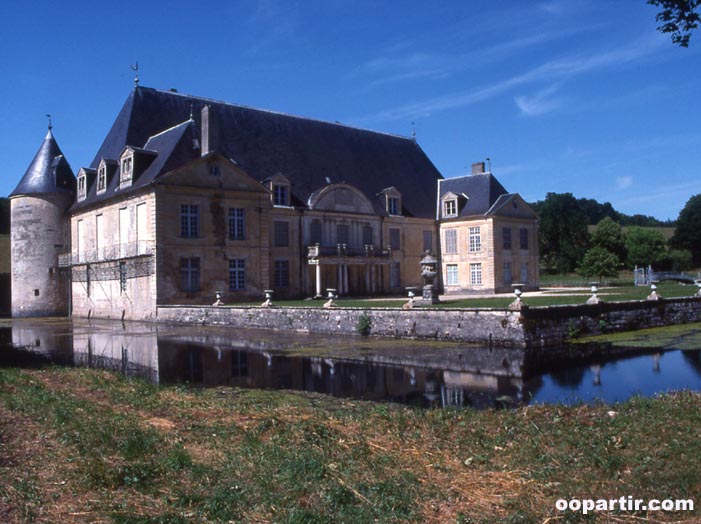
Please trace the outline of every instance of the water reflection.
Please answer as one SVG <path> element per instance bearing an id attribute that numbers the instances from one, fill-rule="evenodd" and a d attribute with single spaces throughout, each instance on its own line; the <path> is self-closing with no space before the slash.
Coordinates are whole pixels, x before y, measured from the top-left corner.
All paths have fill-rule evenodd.
<path id="1" fill-rule="evenodd" d="M 219 386 L 310 391 L 340 397 L 397 402 L 426 407 L 496 407 L 541 402 L 574 402 L 598 399 L 609 401 L 622 400 L 636 393 L 648 395 L 669 389 L 701 389 L 701 356 L 699 350 L 667 352 L 569 367 L 547 374 L 524 377 L 524 354 L 522 350 L 481 348 L 452 344 L 285 335 L 207 327 L 162 326 L 153 324 L 48 320 L 8 321 L 0 331 L 0 365 L 39 365 L 50 362 L 107 369 L 160 384 L 187 383 L 206 387 Z"/>

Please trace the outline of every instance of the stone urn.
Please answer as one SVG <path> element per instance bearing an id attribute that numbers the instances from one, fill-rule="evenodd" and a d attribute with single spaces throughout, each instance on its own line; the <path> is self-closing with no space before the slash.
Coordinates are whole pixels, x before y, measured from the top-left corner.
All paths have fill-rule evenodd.
<path id="1" fill-rule="evenodd" d="M 421 275 L 423 279 L 422 303 L 427 304 L 434 304 L 439 302 L 438 294 L 435 283 L 434 283 L 437 276 L 438 260 L 427 250 L 424 257 L 420 260 L 421 270 Z"/>

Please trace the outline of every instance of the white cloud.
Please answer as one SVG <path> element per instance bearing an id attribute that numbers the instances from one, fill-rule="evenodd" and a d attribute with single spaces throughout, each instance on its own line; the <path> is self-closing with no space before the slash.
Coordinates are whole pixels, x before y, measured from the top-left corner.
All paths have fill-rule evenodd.
<path id="1" fill-rule="evenodd" d="M 531 96 L 515 96 L 514 100 L 521 113 L 526 116 L 538 116 L 555 110 L 562 106 L 564 101 L 562 98 L 553 98 L 552 95 L 556 93 L 561 86 L 557 84 L 553 84 Z"/>
<path id="2" fill-rule="evenodd" d="M 628 188 L 632 186 L 634 181 L 632 176 L 622 176 L 616 178 L 616 186 L 618 190 L 623 190 Z"/>
<path id="3" fill-rule="evenodd" d="M 508 91 L 515 87 L 541 81 L 563 81 L 584 74 L 614 66 L 619 66 L 639 60 L 656 52 L 664 42 L 658 38 L 633 42 L 628 46 L 589 55 L 571 56 L 549 61 L 522 74 L 488 85 L 467 91 L 450 93 L 437 97 L 385 110 L 353 120 L 357 122 L 380 121 L 407 119 L 429 115 L 436 112 L 470 105 L 493 97 Z"/>

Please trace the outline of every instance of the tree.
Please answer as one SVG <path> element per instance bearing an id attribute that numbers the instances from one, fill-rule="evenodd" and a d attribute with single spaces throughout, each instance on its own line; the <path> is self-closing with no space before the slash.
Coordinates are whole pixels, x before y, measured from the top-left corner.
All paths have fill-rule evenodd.
<path id="1" fill-rule="evenodd" d="M 664 262 L 666 255 L 666 243 L 663 235 L 659 231 L 652 229 L 646 229 L 639 227 L 632 227 L 627 231 L 626 240 L 626 246 L 628 254 L 628 263 L 631 267 L 636 265 L 643 267 L 650 265 L 654 266 Z"/>
<path id="2" fill-rule="evenodd" d="M 677 224 L 674 235 L 670 240 L 670 246 L 676 249 L 685 249 L 690 251 L 692 255 L 692 262 L 697 268 L 701 263 L 701 193 L 691 197 L 681 211 L 677 220 Z"/>
<path id="3" fill-rule="evenodd" d="M 591 248 L 585 253 L 578 271 L 582 276 L 589 277 L 597 277 L 600 283 L 603 277 L 616 277 L 621 263 L 619 259 L 616 255 L 601 247 L 596 246 Z"/>
<path id="4" fill-rule="evenodd" d="M 678 272 L 689 270 L 693 267 L 692 254 L 690 251 L 685 249 L 681 250 L 671 249 L 668 254 L 667 259 L 669 268 L 673 271 Z"/>
<path id="5" fill-rule="evenodd" d="M 701 4 L 701 0 L 648 0 L 648 4 L 663 8 L 656 16 L 656 21 L 663 23 L 656 29 L 663 33 L 671 33 L 673 43 L 678 44 L 683 47 L 688 47 L 691 31 L 697 28 L 700 21 L 701 17 L 696 10 Z"/>
<path id="6" fill-rule="evenodd" d="M 586 250 L 588 242 L 587 217 L 581 210 L 577 201 L 571 193 L 547 193 L 545 200 L 537 206 L 540 217 L 539 229 L 540 249 L 543 265 L 547 269 L 561 273 L 570 272 L 574 270 Z"/>
<path id="7" fill-rule="evenodd" d="M 606 217 L 598 223 L 596 228 L 591 235 L 591 245 L 597 247 L 603 248 L 617 257 L 620 262 L 626 261 L 627 251 L 623 231 L 621 226 L 609 217 Z"/>

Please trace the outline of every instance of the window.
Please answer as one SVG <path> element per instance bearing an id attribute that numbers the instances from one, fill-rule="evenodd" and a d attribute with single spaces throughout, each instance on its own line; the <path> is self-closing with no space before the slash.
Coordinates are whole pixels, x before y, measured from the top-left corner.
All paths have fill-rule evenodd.
<path id="1" fill-rule="evenodd" d="M 288 185 L 274 184 L 273 187 L 273 205 L 286 206 L 288 205 Z"/>
<path id="2" fill-rule="evenodd" d="M 470 281 L 471 285 L 482 285 L 482 272 L 481 263 L 470 263 Z"/>
<path id="3" fill-rule="evenodd" d="M 521 262 L 520 281 L 522 283 L 527 283 L 528 281 L 528 275 L 529 271 L 528 262 L 523 262 L 522 264 Z"/>
<path id="4" fill-rule="evenodd" d="M 395 197 L 387 197 L 387 210 L 389 215 L 400 215 L 400 203 L 399 198 Z"/>
<path id="5" fill-rule="evenodd" d="M 523 250 L 528 250 L 528 229 L 526 228 L 520 228 L 520 232 L 519 230 L 520 236 L 520 249 Z"/>
<path id="6" fill-rule="evenodd" d="M 481 242 L 480 227 L 469 227 L 469 252 L 477 252 L 481 251 Z"/>
<path id="7" fill-rule="evenodd" d="M 200 287 L 200 260 L 197 256 L 192 258 L 180 258 L 181 280 L 181 287 L 183 291 L 189 292 L 198 291 Z"/>
<path id="8" fill-rule="evenodd" d="M 78 186 L 77 193 L 78 199 L 82 200 L 86 198 L 86 175 L 82 175 L 78 177 Z"/>
<path id="9" fill-rule="evenodd" d="M 284 221 L 274 221 L 274 247 L 289 247 L 289 226 L 288 222 Z"/>
<path id="10" fill-rule="evenodd" d="M 510 262 L 504 262 L 503 275 L 503 281 L 504 285 L 511 285 L 513 280 L 512 273 L 512 263 Z"/>
<path id="11" fill-rule="evenodd" d="M 104 165 L 99 168 L 98 172 L 97 187 L 97 192 L 100 192 L 105 191 L 106 187 L 106 168 Z"/>
<path id="12" fill-rule="evenodd" d="M 127 271 L 126 262 L 120 260 L 119 265 L 119 277 L 120 293 L 124 294 L 127 290 Z"/>
<path id="13" fill-rule="evenodd" d="M 97 259 L 100 260 L 104 258 L 104 249 L 105 245 L 104 240 L 104 218 L 103 214 L 97 214 L 96 217 L 96 240 L 95 244 L 97 256 Z"/>
<path id="14" fill-rule="evenodd" d="M 245 240 L 245 208 L 229 208 L 229 220 L 228 227 L 230 240 Z"/>
<path id="15" fill-rule="evenodd" d="M 186 238 L 197 238 L 199 235 L 199 205 L 193 205 L 183 204 L 181 207 L 180 217 L 181 223 L 181 237 Z"/>
<path id="16" fill-rule="evenodd" d="M 371 226 L 367 225 L 363 226 L 362 231 L 363 245 L 366 246 L 370 245 L 374 245 L 373 230 Z"/>
<path id="17" fill-rule="evenodd" d="M 401 267 L 400 262 L 392 262 L 390 265 L 390 287 L 397 288 L 401 286 Z"/>
<path id="18" fill-rule="evenodd" d="M 423 252 L 428 252 L 426 251 L 432 252 L 433 248 L 433 244 L 432 231 L 428 230 L 424 230 L 423 233 Z"/>
<path id="19" fill-rule="evenodd" d="M 243 290 L 245 287 L 245 259 L 231 259 L 229 262 L 229 290 L 234 291 Z"/>
<path id="20" fill-rule="evenodd" d="M 276 260 L 274 263 L 274 286 L 276 289 L 285 288 L 289 287 L 289 260 Z"/>
<path id="21" fill-rule="evenodd" d="M 446 269 L 446 285 L 458 285 L 458 264 L 447 264 Z"/>
<path id="22" fill-rule="evenodd" d="M 322 225 L 320 220 L 314 219 L 310 225 L 310 244 L 313 245 L 318 244 L 322 244 Z"/>
<path id="23" fill-rule="evenodd" d="M 130 156 L 123 159 L 121 165 L 121 180 L 127 180 L 132 178 L 133 158 Z"/>
<path id="24" fill-rule="evenodd" d="M 247 353 L 241 351 L 237 351 L 232 353 L 232 377 L 248 377 L 248 358 Z"/>
<path id="25" fill-rule="evenodd" d="M 390 249 L 397 250 L 401 249 L 400 236 L 400 229 L 395 228 L 391 228 L 389 231 L 389 239 Z"/>
<path id="26" fill-rule="evenodd" d="M 337 244 L 344 244 L 349 245 L 349 226 L 346 224 L 338 224 L 336 227 L 336 234 Z"/>
<path id="27" fill-rule="evenodd" d="M 511 228 L 505 227 L 502 230 L 503 249 L 506 250 L 511 250 L 512 248 L 512 241 Z"/>
<path id="28" fill-rule="evenodd" d="M 217 177 L 218 177 L 221 175 L 219 166 L 215 165 L 211 165 L 213 166 L 210 166 L 210 176 Z"/>
<path id="29" fill-rule="evenodd" d="M 457 229 L 449 229 L 445 231 L 445 254 L 457 254 Z"/>
<path id="30" fill-rule="evenodd" d="M 455 199 L 444 201 L 444 206 L 443 211 L 444 217 L 448 217 L 457 216 L 457 202 L 458 201 Z"/>

